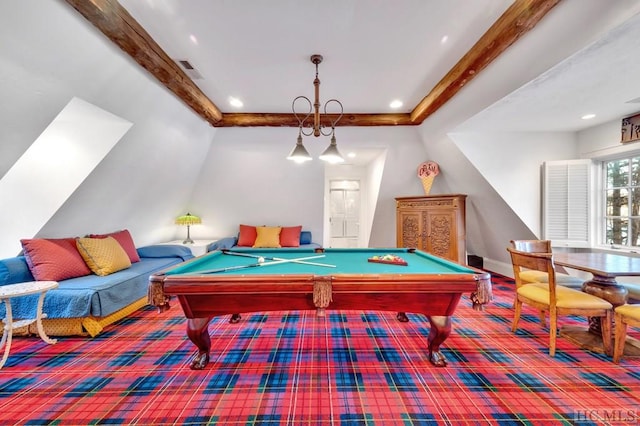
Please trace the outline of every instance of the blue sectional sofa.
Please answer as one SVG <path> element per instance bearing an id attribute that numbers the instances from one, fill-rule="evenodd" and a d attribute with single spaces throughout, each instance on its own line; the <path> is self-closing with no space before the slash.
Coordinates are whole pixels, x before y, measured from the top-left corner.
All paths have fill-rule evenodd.
<path id="1" fill-rule="evenodd" d="M 46 293 L 42 311 L 48 315 L 42 322 L 46 333 L 54 336 L 77 335 L 86 335 L 95 336 L 101 332 L 104 327 L 124 317 L 147 304 L 148 280 L 151 273 L 185 261 L 194 257 L 188 247 L 173 245 L 154 245 L 136 248 L 141 261 L 132 264 L 129 268 L 104 276 L 99 276 L 93 274 L 59 281 L 59 287 Z M 34 280 L 24 255 L 0 260 L 0 286 Z M 36 318 L 37 294 L 12 299 L 13 318 Z M 0 306 L 0 318 L 5 318 L 5 304 Z M 36 333 L 34 323 L 32 329 L 22 330 L 23 333 Z"/>

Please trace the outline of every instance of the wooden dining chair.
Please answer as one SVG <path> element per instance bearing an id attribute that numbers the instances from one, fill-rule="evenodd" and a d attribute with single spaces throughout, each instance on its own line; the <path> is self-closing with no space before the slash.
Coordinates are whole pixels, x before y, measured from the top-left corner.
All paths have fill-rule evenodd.
<path id="1" fill-rule="evenodd" d="M 512 332 L 516 332 L 522 309 L 522 305 L 526 304 L 543 312 L 548 312 L 550 341 L 549 355 L 555 356 L 558 321 L 558 316 L 577 315 L 591 317 L 601 317 L 603 346 L 606 353 L 611 354 L 612 348 L 611 335 L 613 311 L 613 306 L 608 301 L 578 290 L 558 285 L 556 281 L 556 275 L 552 253 L 529 253 L 508 247 L 512 262 L 516 284 L 516 294 L 514 318 L 512 325 Z M 523 270 L 532 270 L 546 272 L 548 279 L 548 283 L 541 282 L 523 283 L 520 274 Z"/>
<path id="2" fill-rule="evenodd" d="M 517 250 L 529 253 L 552 253 L 551 240 L 510 240 L 512 248 Z M 548 283 L 548 273 L 536 270 L 523 270 L 519 275 L 522 283 L 528 283 L 541 282 Z M 577 277 L 573 277 L 567 274 L 556 274 L 556 282 L 561 285 L 571 288 L 578 289 L 582 288 L 583 281 Z M 542 327 L 546 327 L 546 315 L 544 311 L 540 311 L 539 316 L 540 322 Z M 516 298 L 514 297 L 513 305 L 515 309 Z M 519 283 L 516 280 L 516 289 Z"/>
<path id="3" fill-rule="evenodd" d="M 511 240 L 510 242 L 512 247 L 516 250 L 531 253 L 552 253 L 551 240 Z M 584 281 L 581 279 L 565 273 L 556 273 L 556 282 L 563 286 L 577 289 L 581 289 Z M 548 282 L 547 272 L 532 270 L 525 270 L 520 275 L 524 283 L 541 282 Z"/>
<path id="4" fill-rule="evenodd" d="M 627 329 L 628 325 L 636 327 L 640 327 L 640 304 L 630 305 L 629 303 L 615 308 L 614 323 L 615 321 L 615 339 L 613 357 L 613 362 L 618 364 L 622 358 L 626 341 Z"/>

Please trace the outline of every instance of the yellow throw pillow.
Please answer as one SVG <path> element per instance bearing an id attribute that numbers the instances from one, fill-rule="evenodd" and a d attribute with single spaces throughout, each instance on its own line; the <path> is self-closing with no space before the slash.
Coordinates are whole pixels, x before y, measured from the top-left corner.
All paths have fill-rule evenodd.
<path id="1" fill-rule="evenodd" d="M 280 241 L 280 237 L 281 227 L 256 227 L 257 236 L 253 246 L 255 248 L 281 248 Z"/>
<path id="2" fill-rule="evenodd" d="M 123 269 L 129 268 L 131 264 L 129 257 L 118 241 L 111 236 L 106 238 L 77 238 L 76 243 L 79 252 L 89 268 L 98 276 L 105 276 Z"/>

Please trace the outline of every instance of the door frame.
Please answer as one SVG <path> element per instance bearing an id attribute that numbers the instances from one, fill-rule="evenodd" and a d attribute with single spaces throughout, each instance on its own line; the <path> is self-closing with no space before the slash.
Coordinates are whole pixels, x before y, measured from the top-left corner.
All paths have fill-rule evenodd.
<path id="1" fill-rule="evenodd" d="M 368 236 L 365 235 L 367 229 L 370 229 L 367 223 L 367 214 L 370 204 L 367 189 L 368 185 L 366 171 L 366 167 L 348 166 L 342 166 L 339 168 L 334 168 L 329 172 L 325 171 L 325 182 L 324 191 L 323 246 L 330 247 L 331 240 L 330 229 L 330 182 L 337 180 L 350 180 L 359 182 L 360 204 L 358 242 L 357 247 L 367 247 Z"/>

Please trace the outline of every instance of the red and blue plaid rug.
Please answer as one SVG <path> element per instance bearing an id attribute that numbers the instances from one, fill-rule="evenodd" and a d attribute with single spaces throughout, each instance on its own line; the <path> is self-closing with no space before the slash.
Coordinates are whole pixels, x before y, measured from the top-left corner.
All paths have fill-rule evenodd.
<path id="1" fill-rule="evenodd" d="M 429 322 L 421 315 L 410 314 L 410 323 L 398 323 L 393 312 L 363 311 L 329 311 L 326 318 L 316 318 L 312 311 L 298 311 L 245 314 L 239 324 L 228 324 L 228 317 L 214 319 L 209 327 L 212 340 L 211 364 L 203 371 L 192 371 L 187 366 L 196 349 L 185 335 L 185 320 L 176 301 L 168 312 L 159 315 L 151 306 L 108 328 L 106 332 L 94 339 L 67 337 L 50 346 L 33 337 L 15 338 L 8 362 L 0 372 L 0 424 L 57 425 L 103 425 L 112 424 L 161 425 L 280 425 L 392 425 L 481 424 L 501 425 L 592 424 L 626 424 L 640 422 L 640 360 L 627 359 L 615 366 L 608 357 L 582 350 L 560 336 L 556 358 L 548 356 L 548 330 L 541 327 L 534 311 L 526 310 L 517 335 L 510 332 L 513 281 L 494 277 L 494 301 L 484 312 L 473 311 L 466 294 L 456 312 L 454 329 L 443 350 L 450 364 L 444 369 L 430 365 L 426 351 Z M 562 324 L 587 325 L 584 319 L 564 318 Z"/>

